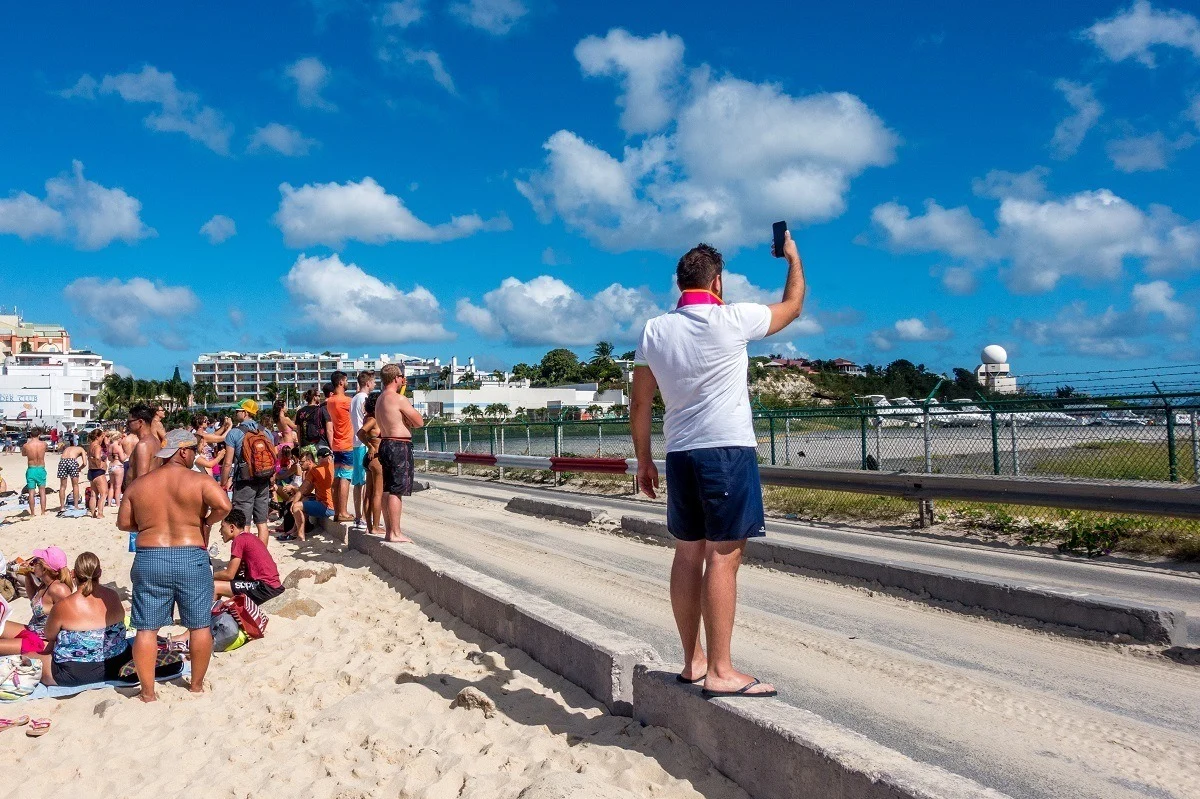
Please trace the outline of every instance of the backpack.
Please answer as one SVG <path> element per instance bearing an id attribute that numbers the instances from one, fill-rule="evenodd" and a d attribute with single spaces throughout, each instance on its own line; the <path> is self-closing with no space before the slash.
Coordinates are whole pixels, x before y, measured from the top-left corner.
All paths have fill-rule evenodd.
<path id="1" fill-rule="evenodd" d="M 309 405 L 297 410 L 297 426 L 301 445 L 316 444 L 324 435 L 320 420 L 320 406 Z"/>
<path id="2" fill-rule="evenodd" d="M 269 479 L 275 472 L 275 448 L 270 438 L 260 430 L 245 430 L 240 453 L 243 468 L 242 473 L 243 479 Z"/>
<path id="3" fill-rule="evenodd" d="M 217 615 L 223 612 L 229 613 L 237 621 L 238 625 L 250 639 L 261 639 L 265 634 L 269 619 L 248 596 L 237 594 L 230 598 L 223 598 L 214 603 L 212 614 Z"/>

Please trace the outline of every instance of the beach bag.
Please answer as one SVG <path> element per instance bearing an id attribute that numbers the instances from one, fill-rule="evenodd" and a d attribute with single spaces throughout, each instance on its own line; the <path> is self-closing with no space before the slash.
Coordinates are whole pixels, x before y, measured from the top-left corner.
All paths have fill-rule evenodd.
<path id="1" fill-rule="evenodd" d="M 275 448 L 269 437 L 260 430 L 246 430 L 241 446 L 241 459 L 243 464 L 242 479 L 268 479 L 274 475 L 276 466 L 275 457 Z"/>
<path id="2" fill-rule="evenodd" d="M 325 435 L 320 422 L 320 406 L 309 405 L 297 410 L 297 425 L 301 445 L 315 444 Z"/>
<path id="3" fill-rule="evenodd" d="M 9 701 L 23 698 L 31 694 L 40 682 L 42 673 L 42 662 L 38 659 L 29 659 L 19 655 L 0 657 L 0 700 Z"/>
<path id="4" fill-rule="evenodd" d="M 228 651 L 230 647 L 242 633 L 237 621 L 229 611 L 222 610 L 213 613 L 211 621 L 211 629 L 214 650 L 220 652 Z"/>
<path id="5" fill-rule="evenodd" d="M 258 607 L 253 601 L 244 595 L 238 594 L 230 598 L 222 598 L 214 609 L 214 613 L 221 612 L 229 612 L 237 621 L 241 629 L 245 631 L 250 639 L 259 639 L 264 636 L 269 619 Z"/>
<path id="6" fill-rule="evenodd" d="M 250 641 L 250 638 L 244 630 L 238 629 L 237 635 L 221 652 L 231 652 L 241 647 Z"/>

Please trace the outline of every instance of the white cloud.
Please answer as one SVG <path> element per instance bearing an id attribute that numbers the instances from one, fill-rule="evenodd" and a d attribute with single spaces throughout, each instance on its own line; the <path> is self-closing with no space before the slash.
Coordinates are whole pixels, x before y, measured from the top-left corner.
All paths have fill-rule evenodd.
<path id="1" fill-rule="evenodd" d="M 1190 99 L 1188 106 L 1183 113 L 1183 116 L 1194 124 L 1199 131 L 1200 129 L 1200 94 Z"/>
<path id="2" fill-rule="evenodd" d="M 648 289 L 625 287 L 615 283 L 588 298 L 555 277 L 542 275 L 525 282 L 509 276 L 497 288 L 485 293 L 479 306 L 466 298 L 458 300 L 456 319 L 490 338 L 504 338 L 516 345 L 541 345 L 580 346 L 606 339 L 630 343 L 639 333 L 646 319 L 663 312 Z"/>
<path id="3" fill-rule="evenodd" d="M 231 218 L 218 214 L 210 218 L 198 231 L 207 238 L 211 244 L 219 244 L 236 235 L 236 224 Z"/>
<path id="4" fill-rule="evenodd" d="M 1036 166 L 1024 172 L 1016 173 L 1000 170 L 989 171 L 985 177 L 973 179 L 972 190 L 976 195 L 999 200 L 1008 197 L 1031 200 L 1045 199 L 1048 195 L 1044 180 L 1050 171 L 1046 167 Z"/>
<path id="5" fill-rule="evenodd" d="M 1163 279 L 1144 284 L 1135 284 L 1132 291 L 1133 308 L 1135 312 L 1144 316 L 1159 315 L 1171 325 L 1186 325 L 1194 319 L 1195 314 L 1191 307 L 1174 299 L 1176 290 Z"/>
<path id="6" fill-rule="evenodd" d="M 404 28 L 410 27 L 421 20 L 425 13 L 421 0 L 401 0 L 397 2 L 391 2 L 385 3 L 379 16 L 379 23 L 385 26 Z"/>
<path id="7" fill-rule="evenodd" d="M 432 50 L 424 50 L 406 49 L 403 56 L 409 65 L 423 64 L 428 67 L 435 82 L 452 94 L 458 94 L 452 78 L 446 69 L 439 54 Z"/>
<path id="8" fill-rule="evenodd" d="M 279 123 L 273 122 L 255 130 L 247 146 L 247 152 L 260 152 L 266 150 L 272 150 L 282 155 L 291 157 L 307 155 L 316 144 L 316 140 L 304 136 L 296 128 Z"/>
<path id="9" fill-rule="evenodd" d="M 616 27 L 604 37 L 590 36 L 579 42 L 573 52 L 585 76 L 614 76 L 620 79 L 623 91 L 616 101 L 622 109 L 620 125 L 628 134 L 654 133 L 667 125 L 673 116 L 679 80 L 682 73 L 684 46 L 682 38 L 663 32 L 647 38 L 636 37 Z"/>
<path id="10" fill-rule="evenodd" d="M 522 0 L 467 0 L 450 4 L 449 12 L 463 23 L 497 36 L 503 36 L 510 32 L 520 19 L 528 13 L 529 9 Z"/>
<path id="11" fill-rule="evenodd" d="M 916 317 L 898 320 L 890 327 L 874 331 L 871 335 L 872 344 L 881 351 L 891 351 L 897 342 L 931 342 L 944 341 L 953 337 L 953 330 L 941 324 L 936 315 L 930 314 L 928 322 Z"/>
<path id="12" fill-rule="evenodd" d="M 441 305 L 431 292 L 419 285 L 406 292 L 366 272 L 353 263 L 346 264 L 335 254 L 323 258 L 301 254 L 286 276 L 284 281 L 293 303 L 302 315 L 302 324 L 288 331 L 288 340 L 302 344 L 328 345 L 332 343 L 398 345 L 408 342 L 445 341 L 455 337 L 443 326 Z"/>
<path id="13" fill-rule="evenodd" d="M 948 267 L 942 273 L 941 280 L 943 285 L 948 292 L 955 295 L 967 295 L 972 293 L 978 288 L 978 280 L 974 270 L 964 267 Z"/>
<path id="14" fill-rule="evenodd" d="M 371 244 L 380 244 L 392 241 L 416 241 L 439 242 L 466 237 L 481 231 L 508 230 L 512 225 L 505 216 L 485 220 L 476 214 L 453 217 L 449 222 L 434 226 L 419 219 L 394 195 L 389 194 L 373 178 L 367 177 L 359 182 L 308 184 L 296 188 L 286 183 L 280 185 L 282 200 L 273 220 L 283 233 L 287 246 L 300 247 L 318 244 L 340 249 L 348 239 Z"/>
<path id="15" fill-rule="evenodd" d="M 301 58 L 285 67 L 285 75 L 294 83 L 297 102 L 304 107 L 332 111 L 338 107 L 323 97 L 322 93 L 329 85 L 332 73 L 320 59 L 311 56 Z"/>
<path id="16" fill-rule="evenodd" d="M 775 84 L 756 84 L 730 77 L 712 80 L 706 67 L 692 71 L 673 121 L 674 126 L 625 147 L 618 158 L 564 129 L 555 133 L 543 144 L 547 154 L 542 168 L 516 185 L 545 222 L 555 214 L 606 250 L 650 249 L 672 251 L 704 241 L 732 249 L 768 240 L 770 223 L 782 217 L 796 224 L 830 219 L 843 212 L 850 180 L 869 167 L 891 163 L 899 139 L 858 97 L 845 93 L 824 93 L 792 97 Z M 622 120 L 635 128 L 647 120 L 635 115 Z M 647 41 L 625 35 L 632 43 Z"/>
<path id="17" fill-rule="evenodd" d="M 0 234 L 15 234 L 27 240 L 46 236 L 69 240 L 80 250 L 99 250 L 118 240 L 132 244 L 143 238 L 154 236 L 156 232 L 140 220 L 141 202 L 119 188 L 107 188 L 84 177 L 82 163 L 74 160 L 71 174 L 49 179 L 45 184 L 46 196 L 41 200 L 23 191 L 0 201 Z"/>
<path id="18" fill-rule="evenodd" d="M 551 247 L 546 247 L 541 254 L 541 264 L 548 266 L 555 266 L 570 264 L 570 258 L 558 253 Z"/>
<path id="19" fill-rule="evenodd" d="M 1200 58 L 1200 21 L 1195 16 L 1173 9 L 1157 10 L 1146 0 L 1136 0 L 1130 7 L 1107 19 L 1098 21 L 1083 32 L 1110 60 L 1119 61 L 1131 58 L 1148 67 L 1154 67 L 1156 63 L 1153 48 L 1157 46 L 1175 47 L 1189 52 L 1195 57 Z"/>
<path id="20" fill-rule="evenodd" d="M 1173 141 L 1160 132 L 1155 132 L 1147 135 L 1128 137 L 1111 141 L 1107 144 L 1107 153 L 1115 168 L 1123 172 L 1130 173 L 1144 171 L 1155 171 L 1166 169 L 1175 152 L 1191 146 L 1195 141 L 1195 136 L 1185 135 Z"/>
<path id="21" fill-rule="evenodd" d="M 143 328 L 147 323 L 158 322 L 169 323 L 196 310 L 200 304 L 190 288 L 183 286 L 168 286 L 141 278 L 133 278 L 124 282 L 118 279 L 103 280 L 95 277 L 85 277 L 74 280 L 64 288 L 63 294 L 78 315 L 97 327 L 103 342 L 115 346 L 144 346 L 149 342 Z M 168 328 L 158 330 L 157 337 L 159 343 L 169 346 L 178 338 L 178 334 Z"/>
<path id="22" fill-rule="evenodd" d="M 896 251 L 943 252 L 956 257 L 971 259 L 985 257 L 993 250 L 993 243 L 982 224 L 965 206 L 946 210 L 932 200 L 925 200 L 925 214 L 913 217 L 908 208 L 891 201 L 872 209 L 872 223 L 884 234 L 887 245 Z"/>
<path id="23" fill-rule="evenodd" d="M 1064 79 L 1059 79 L 1055 84 L 1055 88 L 1062 93 L 1072 109 L 1072 114 L 1063 119 L 1056 127 L 1051 142 L 1052 153 L 1055 158 L 1064 159 L 1075 154 L 1089 130 L 1093 127 L 1103 112 L 1103 107 L 1095 97 L 1091 85 L 1077 83 Z"/>
<path id="24" fill-rule="evenodd" d="M 221 155 L 228 155 L 233 128 L 219 111 L 201 103 L 199 95 L 179 89 L 173 73 L 161 71 L 150 65 L 145 65 L 139 73 L 130 72 L 105 76 L 98 82 L 89 75 L 82 76 L 73 87 L 60 93 L 62 97 L 92 99 L 97 95 L 117 95 L 129 103 L 140 103 L 158 106 L 157 110 L 144 118 L 144 124 L 151 129 L 162 132 L 180 132 Z"/>

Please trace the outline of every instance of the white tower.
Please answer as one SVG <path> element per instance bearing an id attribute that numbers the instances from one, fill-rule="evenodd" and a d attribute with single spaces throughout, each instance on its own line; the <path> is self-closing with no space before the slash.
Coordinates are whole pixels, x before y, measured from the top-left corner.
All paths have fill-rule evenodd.
<path id="1" fill-rule="evenodd" d="M 1003 347 L 997 344 L 992 344 L 983 348 L 980 356 L 982 363 L 976 368 L 976 376 L 979 383 L 988 391 L 1003 394 L 1013 394 L 1018 392 L 1016 379 L 1011 373 L 1007 358 L 1007 352 Z"/>

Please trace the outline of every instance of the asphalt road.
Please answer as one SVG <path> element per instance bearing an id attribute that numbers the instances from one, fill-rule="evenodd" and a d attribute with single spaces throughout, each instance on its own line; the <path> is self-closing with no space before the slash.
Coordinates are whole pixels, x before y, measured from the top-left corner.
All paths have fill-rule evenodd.
<path id="1" fill-rule="evenodd" d="M 1196 797 L 1200 787 L 1200 669 L 1171 661 L 1154 648 L 1096 644 L 953 613 L 874 592 L 760 567 L 743 569 L 734 653 L 738 666 L 776 684 L 784 700 L 813 711 L 909 755 L 972 778 L 1016 797 Z M 592 528 L 580 528 L 505 512 L 501 500 L 530 489 L 437 478 L 433 482 L 448 488 L 420 494 L 405 502 L 405 528 L 422 546 L 648 642 L 664 657 L 675 662 L 681 656 L 666 592 L 671 550 Z M 1191 577 L 1083 565 L 1082 572 L 1060 561 L 914 541 L 946 559 L 979 557 L 999 570 L 1030 562 L 1064 579 L 1095 581 L 1110 573 L 1124 586 L 1150 585 L 1167 597 L 1200 584 Z M 862 547 L 874 542 L 898 552 L 904 542 L 860 533 L 846 540 Z M 775 535 L 801 535 L 776 528 Z"/>
<path id="2" fill-rule="evenodd" d="M 767 523 L 768 537 L 846 554 L 876 557 L 966 571 L 999 578 L 1030 582 L 1040 585 L 1135 600 L 1184 610 L 1188 614 L 1189 644 L 1200 647 L 1200 563 L 1181 564 L 1177 567 L 1140 565 L 1108 559 L 1091 560 L 970 543 L 943 541 L 927 537 L 862 530 L 836 525 L 815 525 L 772 519 Z M 598 496 L 561 490 L 427 474 L 421 476 L 444 490 L 505 501 L 517 494 L 542 498 L 551 493 L 569 503 L 602 509 L 615 516 L 630 514 L 665 519 L 665 505 L 643 499 Z"/>

